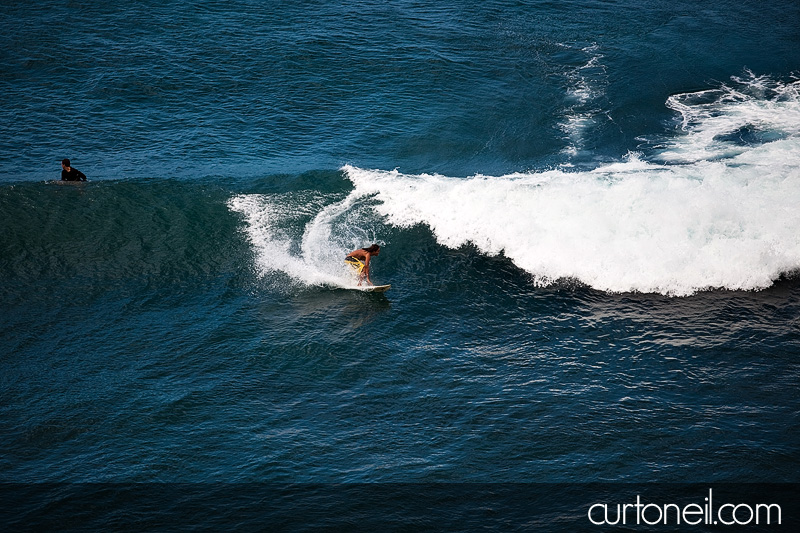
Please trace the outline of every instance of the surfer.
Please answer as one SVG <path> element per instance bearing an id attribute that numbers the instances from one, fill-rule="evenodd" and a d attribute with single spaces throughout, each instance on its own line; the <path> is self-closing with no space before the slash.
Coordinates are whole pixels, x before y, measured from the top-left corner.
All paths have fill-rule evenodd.
<path id="1" fill-rule="evenodd" d="M 344 262 L 351 266 L 358 275 L 358 285 L 360 286 L 365 278 L 369 285 L 374 285 L 369 278 L 370 263 L 371 257 L 379 255 L 380 250 L 380 246 L 376 244 L 372 244 L 371 246 L 351 251 L 346 257 Z"/>
<path id="2" fill-rule="evenodd" d="M 61 161 L 62 170 L 61 177 L 61 181 L 86 181 L 86 176 L 82 172 L 75 168 L 71 168 L 70 160 L 65 158 Z"/>

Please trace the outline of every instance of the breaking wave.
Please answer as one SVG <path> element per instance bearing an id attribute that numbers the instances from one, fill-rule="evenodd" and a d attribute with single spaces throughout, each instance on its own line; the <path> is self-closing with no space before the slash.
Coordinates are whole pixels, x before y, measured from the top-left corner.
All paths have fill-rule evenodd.
<path id="1" fill-rule="evenodd" d="M 340 259 L 348 249 L 376 239 L 381 223 L 401 228 L 426 225 L 439 244 L 454 249 L 471 243 L 486 255 L 504 255 L 542 286 L 567 277 L 603 291 L 687 295 L 706 289 L 754 290 L 769 287 L 780 275 L 800 269 L 800 155 L 800 81 L 786 83 L 752 75 L 716 89 L 672 96 L 666 104 L 680 115 L 679 129 L 643 154 L 630 154 L 624 160 L 587 171 L 551 170 L 492 177 L 481 175 L 464 178 L 342 167 L 355 189 L 338 199 L 320 197 L 304 202 L 309 213 L 286 212 L 286 198 L 252 195 L 236 196 L 229 207 L 246 215 L 248 235 L 257 252 L 260 269 L 283 271 L 304 284 L 347 285 Z M 298 215 L 307 217 L 301 239 L 281 232 L 281 224 Z"/>

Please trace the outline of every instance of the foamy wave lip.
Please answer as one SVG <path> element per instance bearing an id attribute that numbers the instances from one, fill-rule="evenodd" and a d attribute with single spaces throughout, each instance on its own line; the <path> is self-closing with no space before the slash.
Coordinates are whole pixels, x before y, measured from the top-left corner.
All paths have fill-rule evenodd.
<path id="1" fill-rule="evenodd" d="M 426 224 L 440 244 L 454 249 L 471 242 L 482 252 L 493 256 L 501 252 L 541 284 L 571 277 L 599 290 L 614 292 L 639 292 L 685 295 L 711 288 L 755 290 L 768 287 L 780 274 L 800 268 L 800 175 L 798 171 L 799 139 L 789 139 L 754 148 L 726 161 L 703 161 L 682 165 L 656 165 L 632 156 L 626 161 L 585 172 L 552 171 L 490 178 L 481 175 L 463 179 L 432 175 L 406 175 L 396 171 L 363 170 L 350 166 L 342 168 L 355 186 L 354 195 L 373 195 L 380 203 L 375 208 L 389 223 L 401 227 Z"/>
<path id="2" fill-rule="evenodd" d="M 303 236 L 299 239 L 284 227 L 299 214 L 304 216 L 303 206 L 307 206 L 309 202 L 287 202 L 285 198 L 274 198 L 267 195 L 252 194 L 235 196 L 228 201 L 228 208 L 244 216 L 245 222 L 244 230 L 255 252 L 255 266 L 261 277 L 276 272 L 282 272 L 295 282 L 309 286 L 348 286 L 353 282 L 342 267 L 343 251 L 329 245 L 330 239 L 326 232 L 326 223 L 331 216 L 335 215 L 338 205 L 331 208 L 318 207 L 319 211 L 311 223 L 307 224 Z M 292 211 L 287 210 L 287 206 L 293 206 Z M 338 261 L 332 260 L 336 254 Z M 298 252 L 291 251 L 298 248 Z"/>

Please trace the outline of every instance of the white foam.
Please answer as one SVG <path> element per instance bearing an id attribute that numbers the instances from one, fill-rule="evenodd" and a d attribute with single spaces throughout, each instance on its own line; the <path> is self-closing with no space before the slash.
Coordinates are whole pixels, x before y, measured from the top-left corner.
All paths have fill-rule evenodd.
<path id="1" fill-rule="evenodd" d="M 365 170 L 348 166 L 343 169 L 355 185 L 355 195 L 374 195 L 380 202 L 376 209 L 389 223 L 402 227 L 424 224 L 430 227 L 438 242 L 452 248 L 471 243 L 488 255 L 503 253 L 540 283 L 572 277 L 597 289 L 615 292 L 636 291 L 683 295 L 710 288 L 754 290 L 768 287 L 780 274 L 800 270 L 800 106 L 796 85 L 773 82 L 769 95 L 736 95 L 726 87 L 711 94 L 678 95 L 669 102 L 684 115 L 683 129 L 660 157 L 674 164 L 649 162 L 633 154 L 621 162 L 584 172 L 551 171 L 495 177 L 450 178 L 438 175 L 406 175 L 396 171 Z M 759 144 L 732 143 L 718 138 L 748 124 L 774 133 L 779 139 Z"/>
<path id="2" fill-rule="evenodd" d="M 355 189 L 343 199 L 319 197 L 301 202 L 282 195 L 241 195 L 230 200 L 230 208 L 245 215 L 247 233 L 256 251 L 258 266 L 262 273 L 281 271 L 302 284 L 352 285 L 341 259 L 349 250 L 374 240 L 384 222 L 401 228 L 421 224 L 428 226 L 439 243 L 452 249 L 470 243 L 489 256 L 502 253 L 532 276 L 535 283 L 544 284 L 571 277 L 599 290 L 614 292 L 638 291 L 685 296 L 709 288 L 756 290 L 770 286 L 780 274 L 800 270 L 800 124 L 798 86 L 755 77 L 751 80 L 734 80 L 739 86 L 672 97 L 667 104 L 682 115 L 681 129 L 660 145 L 668 145 L 666 151 L 641 155 L 631 154 L 624 160 L 589 171 L 554 170 L 493 177 L 478 175 L 467 178 L 343 167 Z M 767 134 L 756 141 L 739 142 L 724 137 L 746 126 Z M 305 204 L 308 212 L 294 211 Z M 306 216 L 297 231 L 299 216 Z"/>
<path id="3" fill-rule="evenodd" d="M 689 167 L 665 167 L 634 161 L 584 173 L 549 172 L 517 177 L 455 179 L 438 176 L 409 176 L 394 172 L 372 171 L 345 167 L 359 194 L 375 194 L 381 204 L 375 208 L 393 225 L 406 227 L 422 223 L 430 227 L 438 242 L 453 249 L 471 242 L 482 252 L 492 255 L 502 252 L 517 265 L 532 274 L 539 284 L 562 278 L 575 278 L 595 288 L 608 291 L 635 291 L 685 295 L 704 288 L 753 289 L 768 287 L 780 273 L 800 268 L 800 177 L 795 169 L 740 163 L 738 168 L 715 162 L 698 163 Z M 787 150 L 795 155 L 800 146 L 796 143 Z M 767 149 L 762 158 L 769 158 L 775 151 Z"/>
<path id="4" fill-rule="evenodd" d="M 800 81 L 786 84 L 773 81 L 767 76 L 757 77 L 749 72 L 746 78 L 733 77 L 731 85 L 723 85 L 717 89 L 674 95 L 668 99 L 666 105 L 681 115 L 681 127 L 685 134 L 666 141 L 668 148 L 660 154 L 661 159 L 668 162 L 702 161 L 734 156 L 745 152 L 749 147 L 730 142 L 726 137 L 745 129 L 756 132 L 767 133 L 773 138 L 797 137 L 800 132 L 800 107 L 799 103 Z"/>

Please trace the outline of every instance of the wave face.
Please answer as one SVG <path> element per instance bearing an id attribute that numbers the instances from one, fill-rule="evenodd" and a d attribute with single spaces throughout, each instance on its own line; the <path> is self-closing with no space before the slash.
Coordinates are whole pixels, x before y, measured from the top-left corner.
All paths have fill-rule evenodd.
<path id="1" fill-rule="evenodd" d="M 666 104 L 681 114 L 680 130 L 670 139 L 655 140 L 646 154 L 630 154 L 626 160 L 587 171 L 554 170 L 492 177 L 479 175 L 464 179 L 435 175 L 409 175 L 399 172 L 343 167 L 355 189 L 345 203 L 372 196 L 380 203 L 374 208 L 389 224 L 405 228 L 421 224 L 428 226 L 439 243 L 452 249 L 471 244 L 487 255 L 503 254 L 531 275 L 538 285 L 569 277 L 600 290 L 614 292 L 632 291 L 684 295 L 711 288 L 754 290 L 767 287 L 780 275 L 800 268 L 800 154 L 800 82 L 782 83 L 767 78 L 750 76 L 714 90 L 675 95 Z"/>
<path id="2" fill-rule="evenodd" d="M 101 181 L 82 184 L 26 183 L 0 188 L 0 211 L 6 216 L 4 230 L 0 236 L 0 276 L 3 280 L 0 292 L 24 299 L 31 289 L 76 282 L 89 290 L 101 291 L 106 284 L 117 286 L 131 284 L 142 290 L 145 283 L 155 282 L 160 284 L 183 283 L 229 275 L 247 258 L 245 246 L 237 236 L 237 222 L 224 205 L 230 193 L 215 185 L 154 179 L 134 181 Z"/>

